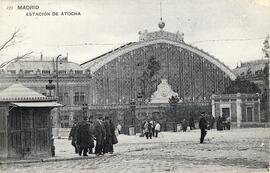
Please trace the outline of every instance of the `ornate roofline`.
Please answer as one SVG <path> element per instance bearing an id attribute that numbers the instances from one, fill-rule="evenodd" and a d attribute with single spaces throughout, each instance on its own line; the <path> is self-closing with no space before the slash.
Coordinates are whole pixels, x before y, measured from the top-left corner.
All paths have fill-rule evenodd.
<path id="1" fill-rule="evenodd" d="M 83 68 L 90 69 L 92 74 L 93 73 L 97 71 L 97 70 L 106 64 L 120 56 L 134 50 L 147 46 L 160 43 L 165 43 L 173 45 L 190 51 L 197 54 L 210 62 L 214 64 L 218 67 L 230 77 L 230 79 L 235 80 L 236 76 L 228 66 L 221 62 L 217 59 L 202 50 L 187 44 L 183 42 L 178 42 L 166 39 L 160 38 L 159 39 L 153 40 L 142 41 L 135 43 L 129 45 L 117 50 L 104 55 L 105 56 L 100 57 L 94 61 L 92 61 L 88 63 L 83 63 Z"/>

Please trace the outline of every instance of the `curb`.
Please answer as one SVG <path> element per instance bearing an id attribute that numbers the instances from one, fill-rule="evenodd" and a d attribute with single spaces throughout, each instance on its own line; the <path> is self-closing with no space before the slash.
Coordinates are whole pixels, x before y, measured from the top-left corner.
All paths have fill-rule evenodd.
<path id="1" fill-rule="evenodd" d="M 77 156 L 79 157 L 65 158 L 52 158 L 36 160 L 26 160 L 10 161 L 5 161 L 1 162 L 0 160 L 0 165 L 4 165 L 17 164 L 36 163 L 49 162 L 58 162 L 62 161 L 79 160 L 85 160 L 98 158 L 102 158 L 105 156 L 89 156 L 91 157 L 83 156 Z M 106 158 L 111 157 L 117 156 L 117 154 L 113 154 L 109 155 L 105 155 Z"/>

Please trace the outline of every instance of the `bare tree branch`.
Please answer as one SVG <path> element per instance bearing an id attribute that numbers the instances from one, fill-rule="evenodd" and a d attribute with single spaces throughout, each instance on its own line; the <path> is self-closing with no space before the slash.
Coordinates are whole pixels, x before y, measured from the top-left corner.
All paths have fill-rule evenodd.
<path id="1" fill-rule="evenodd" d="M 16 29 L 15 31 L 9 39 L 0 46 L 0 51 L 1 51 L 7 48 L 15 45 L 17 40 L 16 39 L 20 37 L 21 37 L 20 34 L 20 29 Z"/>
<path id="2" fill-rule="evenodd" d="M 13 61 L 15 62 L 26 57 L 27 56 L 33 53 L 33 51 L 26 53 L 11 60 L 3 63 L 1 65 L 0 63 L 0 68 L 6 67 L 5 66 Z"/>

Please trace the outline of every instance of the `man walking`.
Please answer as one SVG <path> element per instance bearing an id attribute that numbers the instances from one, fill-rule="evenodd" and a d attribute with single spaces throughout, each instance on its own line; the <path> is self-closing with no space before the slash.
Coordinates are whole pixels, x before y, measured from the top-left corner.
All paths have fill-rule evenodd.
<path id="1" fill-rule="evenodd" d="M 158 132 L 159 132 L 161 127 L 158 121 L 155 126 L 155 137 L 158 137 Z"/>
<path id="2" fill-rule="evenodd" d="M 105 131 L 102 124 L 101 119 L 102 118 L 97 118 L 94 124 L 94 134 L 96 142 L 95 150 L 95 154 L 98 156 L 102 154 L 103 145 L 103 141 L 105 137 Z"/>
<path id="3" fill-rule="evenodd" d="M 77 127 L 78 129 L 77 125 L 77 121 L 75 118 L 74 121 L 73 125 L 69 134 L 69 140 L 71 140 L 71 143 L 74 148 L 75 148 L 75 152 L 76 154 L 78 153 L 77 138 Z"/>
<path id="4" fill-rule="evenodd" d="M 77 136 L 77 144 L 79 147 L 79 155 L 81 156 L 83 153 L 83 156 L 88 156 L 87 154 L 91 137 L 90 126 L 91 125 L 87 122 L 88 118 L 87 115 L 84 114 L 83 117 L 83 121 L 82 121 L 78 123 Z"/>
<path id="5" fill-rule="evenodd" d="M 205 116 L 205 112 L 201 112 L 201 116 L 199 122 L 199 127 L 201 131 L 201 134 L 200 143 L 203 143 L 205 137 L 207 133 L 206 128 L 207 130 L 207 122 Z"/>

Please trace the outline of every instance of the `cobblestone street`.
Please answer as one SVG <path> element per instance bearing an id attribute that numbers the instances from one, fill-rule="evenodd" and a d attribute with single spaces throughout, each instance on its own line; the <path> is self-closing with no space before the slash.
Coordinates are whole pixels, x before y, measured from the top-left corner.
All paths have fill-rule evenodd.
<path id="1" fill-rule="evenodd" d="M 67 139 L 61 139 L 55 140 L 56 152 L 56 158 L 77 158 L 72 160 L 49 162 L 14 164 L 10 165 L 6 164 L 1 165 L 1 172 L 16 172 L 20 173 L 41 172 L 112 172 L 110 173 L 122 172 L 198 172 L 266 172 L 269 167 L 269 129 L 263 128 L 253 129 L 234 129 L 230 131 L 225 131 L 219 132 L 215 130 L 209 130 L 204 144 L 199 144 L 200 131 L 196 130 L 184 133 L 180 132 L 175 133 L 171 132 L 161 132 L 158 138 L 148 139 L 136 136 L 130 136 L 122 135 L 118 136 L 119 143 L 115 147 L 115 153 L 111 155 L 99 156 L 91 155 L 87 157 L 79 157 L 72 152 L 75 152 Z"/>

